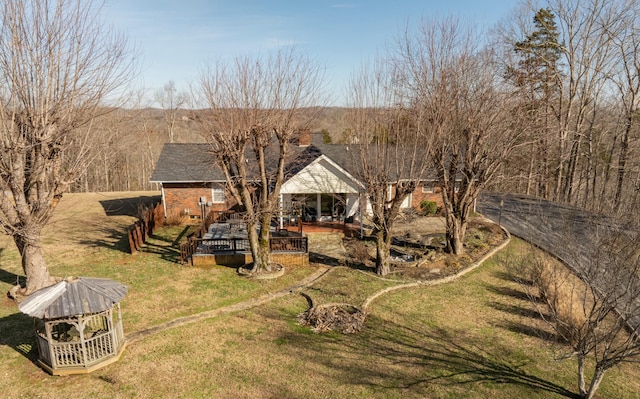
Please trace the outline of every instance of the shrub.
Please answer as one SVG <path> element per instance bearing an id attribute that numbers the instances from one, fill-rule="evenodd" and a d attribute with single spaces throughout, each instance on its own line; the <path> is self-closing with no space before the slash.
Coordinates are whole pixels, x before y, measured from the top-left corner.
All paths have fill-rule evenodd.
<path id="1" fill-rule="evenodd" d="M 545 301 L 551 313 L 555 331 L 561 339 L 574 343 L 578 335 L 582 334 L 587 322 L 585 311 L 592 302 L 588 288 L 575 276 L 563 266 L 550 259 L 542 258 L 534 262 L 529 271 L 532 282 L 538 287 L 539 298 Z"/>
<path id="2" fill-rule="evenodd" d="M 169 226 L 179 226 L 189 224 L 190 219 L 188 215 L 181 213 L 178 213 L 167 216 L 164 222 L 164 225 Z"/>
<path id="3" fill-rule="evenodd" d="M 422 212 L 426 215 L 433 215 L 437 213 L 438 211 L 438 207 L 436 202 L 427 200 L 423 200 L 420 204 L 420 208 Z"/>

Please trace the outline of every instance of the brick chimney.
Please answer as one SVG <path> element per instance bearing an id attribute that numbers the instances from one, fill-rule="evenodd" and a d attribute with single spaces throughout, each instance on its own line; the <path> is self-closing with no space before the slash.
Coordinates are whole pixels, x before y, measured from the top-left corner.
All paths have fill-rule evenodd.
<path id="1" fill-rule="evenodd" d="M 304 147 L 312 145 L 311 144 L 311 131 L 308 129 L 304 129 L 299 132 L 298 140 L 298 144 L 300 147 Z"/>

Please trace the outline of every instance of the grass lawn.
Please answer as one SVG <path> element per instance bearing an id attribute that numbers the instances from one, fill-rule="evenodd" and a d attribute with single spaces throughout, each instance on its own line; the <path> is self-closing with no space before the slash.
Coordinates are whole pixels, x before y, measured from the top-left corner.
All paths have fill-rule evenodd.
<path id="1" fill-rule="evenodd" d="M 37 356 L 31 320 L 17 311 L 17 305 L 5 297 L 0 300 L 0 397 L 182 398 L 205 397 L 315 398 L 319 397 L 442 398 L 570 398 L 576 390 L 576 366 L 574 360 L 556 361 L 558 345 L 548 338 L 548 331 L 524 296 L 522 288 L 512 281 L 498 260 L 518 247 L 515 242 L 492 260 L 457 281 L 445 285 L 397 290 L 376 299 L 370 306 L 363 331 L 357 335 L 316 334 L 296 323 L 296 316 L 305 310 L 308 302 L 300 295 L 294 293 L 252 309 L 223 315 L 154 334 L 129 344 L 119 362 L 85 376 L 51 377 L 33 363 Z M 140 193 L 72 194 L 64 197 L 52 225 L 46 229 L 44 245 L 53 275 L 109 277 L 129 285 L 129 293 L 122 303 L 125 333 L 132 333 L 175 318 L 236 303 L 287 287 L 317 270 L 313 266 L 287 269 L 285 276 L 276 280 L 252 281 L 237 276 L 234 269 L 222 267 L 205 270 L 180 266 L 175 261 L 177 256 L 174 242 L 183 232 L 181 228 L 159 230 L 144 251 L 132 256 L 124 252 L 123 230 L 134 218 L 105 211 L 105 204 L 117 204 L 119 198 Z M 391 284 L 357 270 L 337 268 L 303 291 L 319 302 L 348 302 L 359 306 L 368 295 Z M 608 373 L 597 395 L 602 398 L 640 398 L 640 369 L 627 364 Z M 12 243 L 3 236 L 0 240 L 0 291 L 6 292 L 21 273 L 19 259 Z"/>

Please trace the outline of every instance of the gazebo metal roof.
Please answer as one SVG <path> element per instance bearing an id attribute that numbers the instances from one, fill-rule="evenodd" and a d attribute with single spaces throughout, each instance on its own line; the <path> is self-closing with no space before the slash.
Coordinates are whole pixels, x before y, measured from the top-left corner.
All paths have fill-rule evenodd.
<path id="1" fill-rule="evenodd" d="M 102 312 L 109 309 L 122 300 L 128 291 L 128 287 L 118 282 L 109 279 L 99 278 L 78 277 L 63 280 L 54 285 L 38 290 L 25 299 L 19 306 L 20 311 L 30 316 L 42 319 L 51 319 Z"/>

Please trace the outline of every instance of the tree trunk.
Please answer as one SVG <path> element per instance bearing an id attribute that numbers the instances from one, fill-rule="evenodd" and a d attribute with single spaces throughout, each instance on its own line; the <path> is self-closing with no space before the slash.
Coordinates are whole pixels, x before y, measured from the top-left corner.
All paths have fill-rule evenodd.
<path id="1" fill-rule="evenodd" d="M 526 195 L 531 195 L 531 191 L 534 184 L 535 177 L 534 172 L 536 156 L 536 143 L 532 141 L 531 146 L 531 151 L 529 164 L 528 171 L 528 175 L 526 187 Z"/>
<path id="2" fill-rule="evenodd" d="M 253 260 L 253 265 L 250 273 L 271 272 L 269 244 L 269 226 L 262 225 L 260 233 L 256 230 L 257 224 L 251 223 L 247 225 L 250 246 Z"/>
<path id="3" fill-rule="evenodd" d="M 584 397 L 587 399 L 591 399 L 593 398 L 603 379 L 604 375 L 607 370 L 599 367 L 596 367 L 593 378 L 592 379 L 588 391 Z"/>
<path id="4" fill-rule="evenodd" d="M 20 252 L 22 260 L 22 265 L 23 271 L 27 277 L 27 284 L 25 289 L 21 293 L 25 295 L 29 295 L 38 290 L 49 286 L 55 283 L 55 279 L 50 276 L 42 251 L 39 233 L 32 234 L 29 239 L 22 236 L 15 236 L 14 241 Z"/>
<path id="5" fill-rule="evenodd" d="M 376 249 L 377 253 L 376 260 L 376 274 L 382 276 L 389 274 L 391 270 L 390 267 L 390 234 L 381 229 L 375 233 L 376 239 Z"/>
<path id="6" fill-rule="evenodd" d="M 447 224 L 446 241 L 447 245 L 446 249 L 448 253 L 459 255 L 463 255 L 465 251 L 463 244 L 463 239 L 465 234 L 466 226 L 466 221 L 461 221 L 457 218 L 452 215 L 447 215 Z"/>
<path id="7" fill-rule="evenodd" d="M 623 137 L 621 143 L 620 152 L 618 160 L 618 172 L 616 184 L 616 189 L 614 199 L 614 210 L 617 212 L 620 208 L 626 168 L 626 164 L 628 155 L 629 139 L 632 123 L 632 118 L 629 116 Z"/>
<path id="8" fill-rule="evenodd" d="M 577 356 L 578 368 L 578 386 L 580 395 L 584 397 L 587 394 L 586 390 L 585 373 L 585 360 L 584 356 L 580 355 Z"/>
<path id="9" fill-rule="evenodd" d="M 567 203 L 574 204 L 576 203 L 574 196 L 574 189 L 576 173 L 578 164 L 581 146 L 581 136 L 577 136 L 572 143 L 570 153 L 569 160 L 567 164 L 567 170 L 565 184 L 563 190 L 564 196 L 563 201 Z"/>

